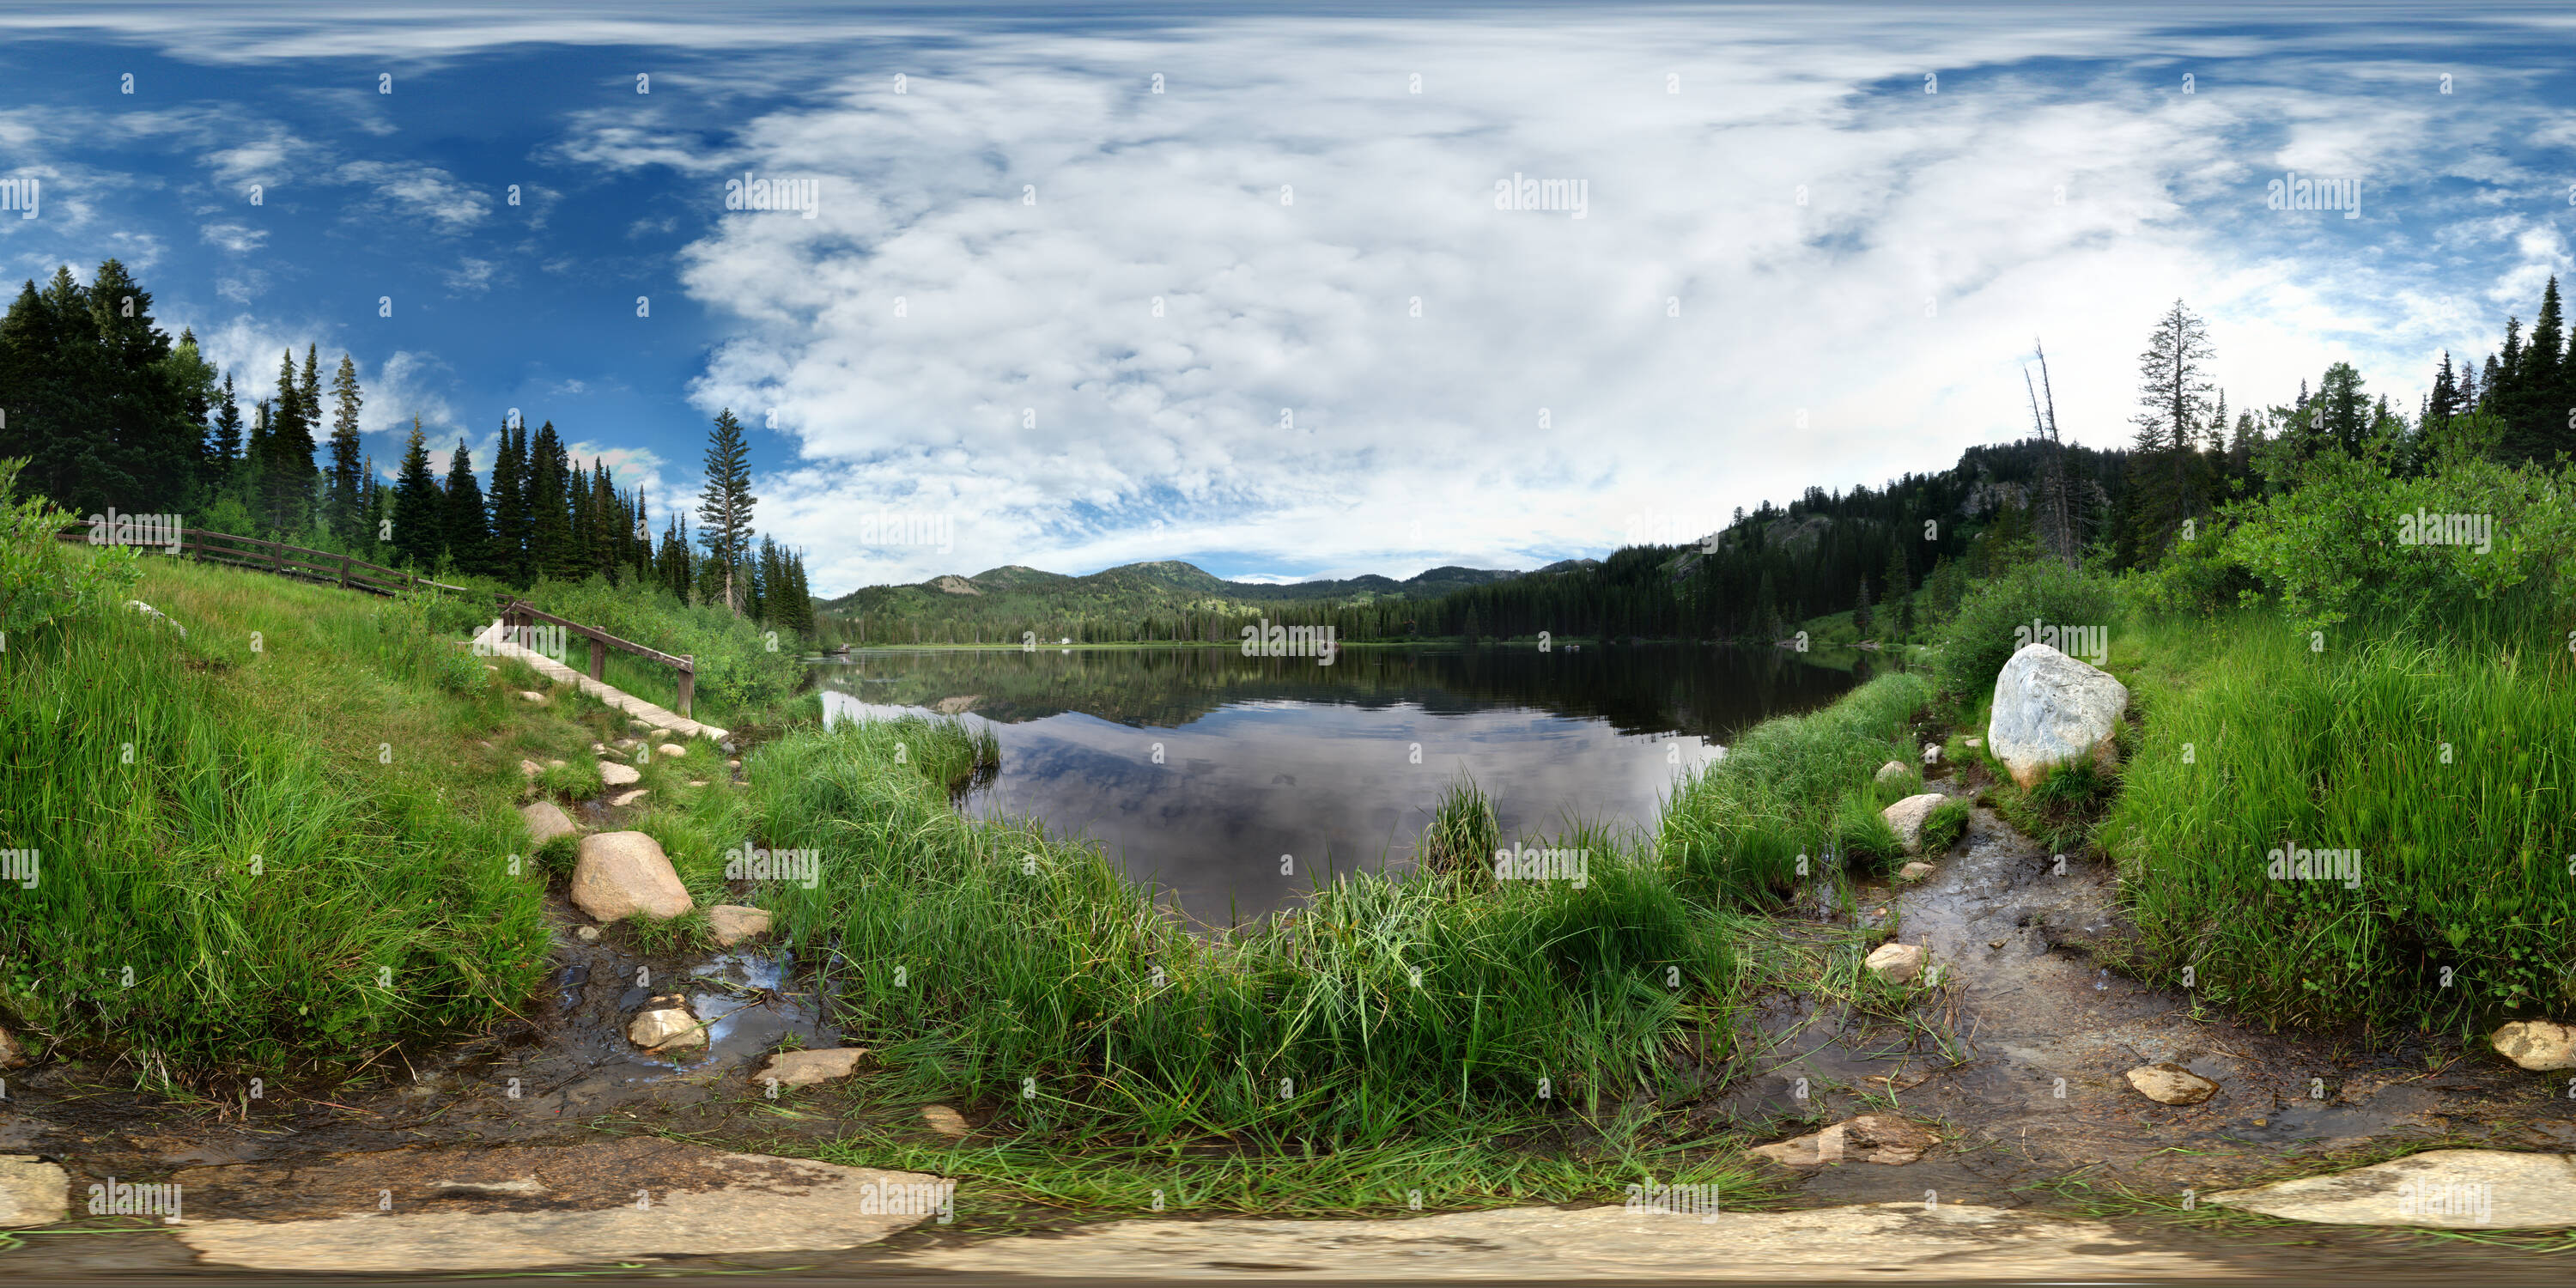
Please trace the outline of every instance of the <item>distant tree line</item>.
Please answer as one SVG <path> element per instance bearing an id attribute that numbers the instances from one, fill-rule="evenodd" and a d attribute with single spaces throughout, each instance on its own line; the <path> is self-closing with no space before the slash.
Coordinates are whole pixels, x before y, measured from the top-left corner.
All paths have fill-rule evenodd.
<path id="1" fill-rule="evenodd" d="M 391 485 L 378 478 L 359 431 L 364 396 L 352 357 L 343 354 L 325 393 L 313 344 L 298 364 L 288 349 L 271 396 L 243 409 L 232 373 L 217 374 L 189 330 L 174 343 L 152 319 L 152 297 L 117 259 L 108 259 L 85 288 L 64 265 L 41 291 L 29 280 L 0 321 L 0 457 L 28 458 L 20 483 L 81 515 L 106 511 L 183 513 L 189 527 L 266 537 L 426 572 L 485 577 L 514 588 L 600 576 L 612 584 L 665 588 L 683 602 L 719 601 L 765 624 L 811 633 L 815 626 L 803 554 L 753 534 L 746 454 L 739 424 L 727 410 L 712 431 L 698 540 L 693 546 L 686 516 L 670 516 L 656 545 L 641 491 L 617 488 L 601 458 L 577 462 L 550 420 L 531 432 L 522 422 L 502 425 L 486 491 L 461 435 L 440 478 L 417 416 Z"/>

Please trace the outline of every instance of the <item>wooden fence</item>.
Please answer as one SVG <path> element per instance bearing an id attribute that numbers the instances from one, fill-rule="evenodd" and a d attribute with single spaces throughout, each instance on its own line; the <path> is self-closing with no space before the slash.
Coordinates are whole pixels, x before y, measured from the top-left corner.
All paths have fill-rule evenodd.
<path id="1" fill-rule="evenodd" d="M 167 540 L 141 543 L 147 548 L 385 595 L 426 587 L 468 595 L 471 591 L 409 572 L 355 559 L 349 555 L 291 546 L 280 542 L 200 530 L 180 530 L 175 546 Z M 676 712 L 690 716 L 694 690 L 694 661 L 691 655 L 670 655 L 540 611 L 512 594 L 497 593 L 501 621 L 522 628 L 541 623 L 559 627 L 590 642 L 588 676 L 604 683 L 605 652 L 612 648 L 668 666 L 676 672 Z M 89 545 L 92 528 L 85 521 L 56 533 L 59 541 Z"/>

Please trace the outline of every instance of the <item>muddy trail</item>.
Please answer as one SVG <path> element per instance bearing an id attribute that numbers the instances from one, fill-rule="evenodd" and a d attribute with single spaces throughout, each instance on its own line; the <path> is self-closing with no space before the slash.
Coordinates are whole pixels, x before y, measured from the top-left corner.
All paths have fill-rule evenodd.
<path id="1" fill-rule="evenodd" d="M 2480 1046 L 2416 1039 L 2368 1050 L 2358 1041 L 2276 1034 L 2239 1024 L 2180 990 L 2148 986 L 2103 964 L 2094 953 L 2127 933 L 2113 871 L 2094 854 L 2056 856 L 1980 805 L 1965 835 L 1920 883 L 1876 881 L 1859 885 L 1859 920 L 1928 950 L 1928 976 L 1905 1024 L 1820 1005 L 1815 998 L 1776 990 L 1755 999 L 1747 1019 L 1760 1027 L 1766 1052 L 1702 1115 L 1794 1135 L 1865 1112 L 1896 1112 L 1930 1127 L 1944 1142 L 1913 1163 L 1796 1168 L 1800 1198 L 1815 1204 L 1939 1199 L 2007 1207 L 2055 1205 L 2074 1190 L 2122 1188 L 2169 1201 L 2275 1175 L 2308 1159 L 2313 1172 L 2415 1142 L 2558 1152 L 2576 1151 L 2576 1105 L 2561 1080 L 2520 1070 Z M 2157 1104 L 2128 1083 L 2128 1069 L 2170 1061 L 2218 1084 L 2219 1091 L 2198 1106 Z M 1952 777 L 1929 781 L 1924 790 L 1973 800 L 1977 786 Z"/>

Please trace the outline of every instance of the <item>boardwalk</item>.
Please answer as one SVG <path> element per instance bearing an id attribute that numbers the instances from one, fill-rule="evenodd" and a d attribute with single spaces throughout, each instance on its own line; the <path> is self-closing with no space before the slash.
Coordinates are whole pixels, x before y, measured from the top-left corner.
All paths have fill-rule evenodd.
<path id="1" fill-rule="evenodd" d="M 496 621 L 475 637 L 474 646 L 487 655 L 519 658 L 556 683 L 573 683 L 583 692 L 656 728 L 665 728 L 682 735 L 720 741 L 728 737 L 728 730 L 699 722 L 595 680 L 559 662 L 521 646 L 503 640 L 504 624 Z"/>

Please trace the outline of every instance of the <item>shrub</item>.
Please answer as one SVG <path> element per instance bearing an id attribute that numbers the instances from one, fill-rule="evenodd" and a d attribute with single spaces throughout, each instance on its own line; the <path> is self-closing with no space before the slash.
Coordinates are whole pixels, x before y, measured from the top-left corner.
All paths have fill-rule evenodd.
<path id="1" fill-rule="evenodd" d="M 57 540 L 55 534 L 77 519 L 38 494 L 0 505 L 0 632 L 26 632 L 51 621 L 94 614 L 116 603 L 140 575 L 133 549 L 113 546 L 88 557 Z M 21 459 L 0 459 L 0 498 L 7 498 L 25 461 Z"/>
<path id="2" fill-rule="evenodd" d="M 2112 585 L 2106 578 L 2050 560 L 2038 560 L 1975 586 L 1936 636 L 1934 676 L 1940 691 L 1970 705 L 1989 695 L 2005 663 L 2025 643 L 2032 624 L 2109 627 L 2116 617 Z"/>

